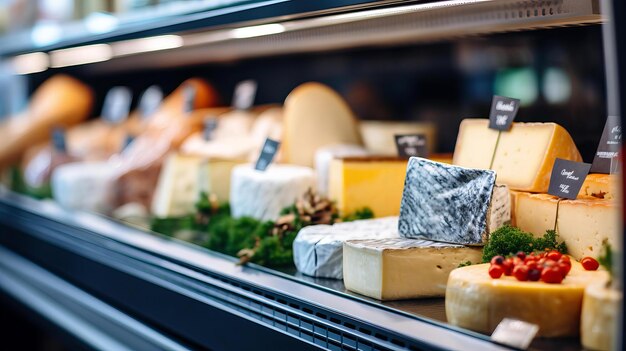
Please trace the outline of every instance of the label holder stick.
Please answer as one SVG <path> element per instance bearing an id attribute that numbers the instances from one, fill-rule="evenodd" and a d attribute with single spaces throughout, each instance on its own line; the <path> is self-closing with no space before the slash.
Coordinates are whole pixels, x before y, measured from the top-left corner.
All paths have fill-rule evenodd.
<path id="1" fill-rule="evenodd" d="M 496 155 L 502 131 L 500 130 L 499 129 L 498 134 L 491 159 L 489 167 L 490 170 L 492 170 Z"/>

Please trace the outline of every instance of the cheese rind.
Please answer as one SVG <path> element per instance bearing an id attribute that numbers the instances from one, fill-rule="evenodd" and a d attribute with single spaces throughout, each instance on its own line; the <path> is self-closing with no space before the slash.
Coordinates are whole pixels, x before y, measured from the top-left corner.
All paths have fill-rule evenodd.
<path id="1" fill-rule="evenodd" d="M 402 199 L 399 230 L 401 236 L 468 245 L 482 245 L 488 238 L 489 233 L 495 230 L 510 220 L 510 198 L 506 187 L 495 186 L 495 172 L 487 170 L 473 169 L 443 164 L 412 156 L 409 161 Z"/>
<path id="2" fill-rule="evenodd" d="M 330 225 L 319 225 L 307 226 L 300 230 L 293 244 L 294 263 L 299 271 L 307 275 L 317 277 L 339 279 L 343 279 L 343 243 L 348 240 L 359 239 L 390 238 L 399 238 L 397 230 L 398 216 L 374 219 L 360 220 L 349 222 L 343 222 Z"/>
<path id="3" fill-rule="evenodd" d="M 346 157 L 333 159 L 330 166 L 329 183 L 329 198 L 337 203 L 338 210 L 344 215 L 349 214 L 366 207 L 371 209 L 376 217 L 397 216 L 400 212 L 400 205 L 404 183 L 407 160 L 394 157 L 363 156 L 365 157 Z"/>
<path id="4" fill-rule="evenodd" d="M 454 154 L 453 164 L 466 167 L 488 169 L 493 155 L 493 166 L 490 168 L 498 173 L 498 183 L 507 185 L 512 189 L 533 192 L 547 192 L 553 165 L 556 158 L 577 161 L 582 161 L 581 155 L 568 132 L 558 124 L 552 123 L 514 123 L 509 131 L 501 133 L 498 141 L 499 131 L 487 128 L 489 121 L 485 119 L 466 119 L 461 122 Z M 492 151 L 496 146 L 497 141 L 497 150 L 494 156 Z"/>
<path id="5" fill-rule="evenodd" d="M 282 150 L 284 161 L 288 163 L 310 167 L 314 167 L 314 154 L 318 148 L 336 144 L 361 144 L 361 140 L 356 119 L 349 107 L 342 97 L 330 88 L 320 83 L 306 83 L 294 89 L 285 100 L 284 111 Z"/>
<path id="6" fill-rule="evenodd" d="M 456 269 L 451 272 L 447 283 L 445 304 L 447 320 L 451 324 L 490 335 L 503 318 L 511 318 L 539 325 L 538 336 L 549 337 L 565 337 L 578 335 L 579 331 L 582 299 L 585 288 L 588 284 L 605 280 L 608 275 L 603 271 L 585 271 L 579 263 L 572 260 L 571 271 L 561 284 L 549 284 L 541 282 L 522 282 L 511 276 L 503 276 L 499 279 L 492 279 L 488 273 L 489 264 L 473 265 Z"/>
<path id="7" fill-rule="evenodd" d="M 581 342 L 586 349 L 607 351 L 615 349 L 615 342 L 618 325 L 618 315 L 621 310 L 620 304 L 623 298 L 623 294 L 619 291 L 614 289 L 608 288 L 604 282 L 599 284 L 589 285 L 585 290 L 582 307 L 581 324 L 580 328 L 581 336 Z"/>
<path id="8" fill-rule="evenodd" d="M 316 180 L 313 169 L 301 166 L 272 164 L 264 171 L 255 170 L 252 165 L 245 164 L 234 167 L 231 174 L 230 204 L 232 216 L 237 218 L 247 216 L 261 220 L 276 220 L 283 208 L 292 204 L 310 189 L 315 189 Z"/>
<path id="9" fill-rule="evenodd" d="M 344 245 L 344 283 L 347 289 L 379 300 L 393 300 L 443 296 L 449 273 L 461 263 L 468 261 L 473 262 L 480 262 L 482 253 L 480 249 L 425 240 L 419 240 L 399 238 L 390 239 L 356 240 L 347 241 Z"/>
<path id="10" fill-rule="evenodd" d="M 567 246 L 568 253 L 578 260 L 586 256 L 597 257 L 601 253 L 602 243 L 606 238 L 611 245 L 616 245 L 616 239 L 620 233 L 619 224 L 621 220 L 619 205 L 613 201 L 584 196 L 575 200 L 561 200 L 558 206 L 558 220 L 556 228 L 559 239 L 564 241 Z M 533 194 L 521 192 L 516 195 L 515 223 L 521 229 L 531 233 L 537 237 L 543 236 L 547 230 L 554 230 L 557 211 L 558 198 L 547 194 Z"/>

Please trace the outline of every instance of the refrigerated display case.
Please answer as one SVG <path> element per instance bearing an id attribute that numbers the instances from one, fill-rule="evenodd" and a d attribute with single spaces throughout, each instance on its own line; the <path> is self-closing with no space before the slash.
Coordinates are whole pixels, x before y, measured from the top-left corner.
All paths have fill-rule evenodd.
<path id="1" fill-rule="evenodd" d="M 7 35 L 0 40 L 4 87 L 18 90 L 21 94 L 1 97 L 0 108 L 23 100 L 52 75 L 63 72 L 84 81 L 94 91 L 94 111 L 101 111 L 107 91 L 114 86 L 127 86 L 135 97 L 155 83 L 168 95 L 184 80 L 196 76 L 208 79 L 226 102 L 238 82 L 251 78 L 259 84 L 255 105 L 281 104 L 292 89 L 308 81 L 319 81 L 337 90 L 361 120 L 418 121 L 433 124 L 437 130 L 434 148 L 438 153 L 452 153 L 462 118 L 488 115 L 492 95 L 520 96 L 522 103 L 516 120 L 523 122 L 556 122 L 569 131 L 586 163 L 593 159 L 607 116 L 621 116 L 624 86 L 624 28 L 618 17 L 625 14 L 621 2 L 586 0 L 521 1 L 246 1 L 218 8 L 197 6 L 190 10 L 145 21 L 124 22 L 103 33 L 74 30 L 84 23 L 59 24 L 61 36 L 44 46 L 32 41 L 27 32 Z M 210 250 L 180 237 L 167 236 L 99 214 L 64 207 L 49 199 L 37 199 L 2 188 L 0 199 L 0 292 L 10 304 L 73 344 L 90 349 L 221 349 L 442 350 L 475 350 L 508 349 L 516 346 L 496 341 L 488 335 L 452 325 L 447 322 L 444 297 L 381 302 L 347 290 L 341 280 L 308 277 L 289 265 L 266 267 Z M 583 350 L 579 337 L 534 338 L 529 350 Z M 621 289 L 622 262 L 616 262 L 614 279 Z M 621 310 L 615 328 L 622 331 Z M 616 349 L 621 349 L 621 333 L 617 333 Z M 20 90 L 17 81 L 28 88 Z"/>

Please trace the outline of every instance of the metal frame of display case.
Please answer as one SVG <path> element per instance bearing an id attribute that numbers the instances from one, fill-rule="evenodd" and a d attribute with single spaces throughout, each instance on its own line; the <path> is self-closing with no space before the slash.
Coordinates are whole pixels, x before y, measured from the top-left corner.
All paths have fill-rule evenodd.
<path id="1" fill-rule="evenodd" d="M 509 348 L 492 342 L 485 336 L 376 305 L 252 266 L 237 266 L 234 259 L 171 239 L 153 235 L 95 215 L 66 210 L 53 203 L 33 200 L 2 190 L 0 200 L 0 295 L 20 304 L 28 311 L 88 349 L 109 349 L 113 340 L 120 349 L 268 349 L 303 350 L 324 348 L 340 350 L 497 350 Z M 185 64 L 200 51 L 232 49 L 241 57 L 272 54 L 266 47 L 279 51 L 272 43 L 283 45 L 299 38 L 305 43 L 298 51 L 324 50 L 350 46 L 340 40 L 361 34 L 364 26 L 382 25 L 385 30 L 376 45 L 391 38 L 398 39 L 389 43 L 428 41 L 452 36 L 600 22 L 598 1 L 569 0 L 539 1 L 487 1 L 453 1 L 456 7 L 436 7 L 443 2 L 377 3 L 354 1 L 340 2 L 345 7 L 331 8 L 328 2 L 319 2 L 316 8 L 287 6 L 290 1 L 276 2 L 276 6 L 286 6 L 280 23 L 292 23 L 294 29 L 252 38 L 231 38 L 180 47 L 178 58 L 169 65 Z M 9 61 L 13 55 L 42 50 L 46 52 L 95 43 L 110 43 L 181 31 L 182 41 L 236 29 L 243 20 L 245 27 L 266 24 L 266 19 L 276 20 L 276 8 L 269 7 L 250 18 L 241 17 L 249 10 L 174 25 L 149 28 L 106 36 L 79 38 L 46 48 L 21 47 L 0 52 Z M 609 87 L 609 112 L 618 115 L 626 100 L 623 88 L 626 83 L 624 71 L 617 71 L 617 62 L 625 63 L 625 24 L 614 21 L 616 14 L 626 14 L 623 3 L 616 0 L 605 37 L 607 72 Z M 132 69 L 134 60 L 146 55 L 158 55 L 167 53 L 159 51 L 126 56 L 95 64 L 94 69 Z M 541 14 L 541 9 L 555 4 L 590 5 L 585 11 L 551 17 Z M 509 6 L 532 6 L 525 19 L 498 17 L 511 10 Z M 454 31 L 444 32 L 445 20 L 464 13 L 468 16 L 454 19 L 461 26 Z M 491 8 L 496 12 L 472 11 L 472 6 Z M 316 37 L 331 41 L 314 43 Z M 424 24 L 424 29 L 415 28 L 416 23 Z M 416 21 L 430 18 L 433 22 Z"/>

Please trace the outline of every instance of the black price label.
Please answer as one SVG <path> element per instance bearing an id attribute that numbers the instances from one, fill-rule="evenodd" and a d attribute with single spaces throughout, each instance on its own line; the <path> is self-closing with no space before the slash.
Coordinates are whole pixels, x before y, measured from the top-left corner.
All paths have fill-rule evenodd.
<path id="1" fill-rule="evenodd" d="M 621 144 L 622 134 L 620 121 L 617 116 L 609 116 L 607 119 L 599 145 L 592 164 L 591 172 L 596 173 L 603 173 L 610 174 L 615 173 L 619 168 L 619 153 L 621 149 Z"/>
<path id="2" fill-rule="evenodd" d="M 218 121 L 216 117 L 210 117 L 204 120 L 203 136 L 204 141 L 209 141 L 213 139 L 213 135 L 215 130 L 216 130 L 218 123 Z"/>
<path id="3" fill-rule="evenodd" d="M 236 87 L 234 92 L 233 101 L 233 105 L 236 109 L 243 110 L 248 110 L 253 106 L 257 90 L 257 82 L 253 80 L 246 80 L 239 83 Z"/>
<path id="4" fill-rule="evenodd" d="M 267 138 L 262 149 L 258 159 L 255 165 L 255 169 L 261 171 L 265 171 L 272 161 L 280 146 L 280 142 Z"/>
<path id="5" fill-rule="evenodd" d="M 576 199 L 586 177 L 590 171 L 591 165 L 586 163 L 571 161 L 557 158 L 552 169 L 548 193 L 561 198 L 572 199 Z"/>
<path id="6" fill-rule="evenodd" d="M 427 140 L 425 135 L 421 134 L 407 134 L 405 135 L 394 135 L 395 142 L 399 158 L 400 157 L 405 158 L 409 158 L 413 156 L 420 157 L 428 157 Z"/>
<path id="7" fill-rule="evenodd" d="M 122 150 L 125 150 L 134 140 L 136 138 L 132 135 L 127 135 L 125 139 L 124 144 Z"/>
<path id="8" fill-rule="evenodd" d="M 67 151 L 66 144 L 66 138 L 65 131 L 63 128 L 57 127 L 52 130 L 52 140 L 53 148 L 57 151 L 61 152 L 65 152 Z"/>
<path id="9" fill-rule="evenodd" d="M 160 87 L 156 85 L 152 85 L 144 91 L 141 97 L 139 104 L 139 109 L 140 113 L 143 118 L 150 116 L 155 113 L 160 106 L 163 98 L 163 93 Z"/>
<path id="10" fill-rule="evenodd" d="M 183 94 L 184 101 L 183 106 L 183 112 L 186 113 L 190 113 L 194 110 L 197 91 L 195 86 L 188 84 L 184 87 Z"/>
<path id="11" fill-rule="evenodd" d="M 102 111 L 102 118 L 108 122 L 114 124 L 118 124 L 126 120 L 129 114 L 132 100 L 132 94 L 129 88 L 125 87 L 115 87 L 110 89 L 105 98 L 105 99 Z"/>
<path id="12" fill-rule="evenodd" d="M 512 98 L 500 96 L 494 96 L 492 102 L 490 113 L 490 119 L 489 128 L 507 132 L 509 130 L 516 115 L 519 109 L 520 100 Z"/>

